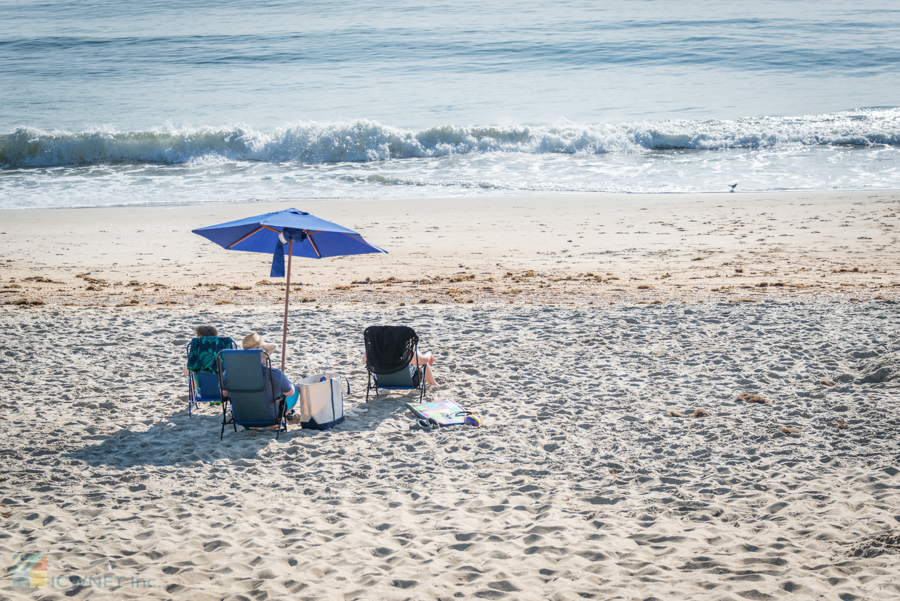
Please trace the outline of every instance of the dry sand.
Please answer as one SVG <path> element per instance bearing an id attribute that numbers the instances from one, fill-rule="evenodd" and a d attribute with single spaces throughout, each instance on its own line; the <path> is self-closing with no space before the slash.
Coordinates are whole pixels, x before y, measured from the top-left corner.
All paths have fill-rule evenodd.
<path id="1" fill-rule="evenodd" d="M 304 203 L 297 208 L 361 231 L 365 238 L 392 254 L 295 261 L 292 282 L 299 284 L 294 298 L 326 302 L 384 302 L 503 303 L 527 304 L 546 301 L 576 304 L 621 300 L 766 298 L 772 294 L 870 299 L 880 295 L 894 300 L 900 291 L 900 191 L 877 192 L 668 195 L 596 195 L 434 199 L 423 201 Z M 110 305 L 128 301 L 154 305 L 161 302 L 263 304 L 283 299 L 282 281 L 268 280 L 271 258 L 255 253 L 229 252 L 189 231 L 196 228 L 283 208 L 287 205 L 247 204 L 142 209 L 136 208 L 27 211 L 5 211 L 0 226 L 0 297 L 4 303 L 25 299 L 61 303 Z"/>
<path id="2" fill-rule="evenodd" d="M 0 429 L 3 469 L 0 478 L 0 554 L 50 552 L 49 570 L 57 588 L 13 589 L 8 571 L 0 584 L 0 598 L 312 599 L 891 599 L 900 597 L 900 417 L 900 325 L 897 320 L 897 192 L 679 197 L 538 197 L 392 203 L 326 203 L 298 207 L 357 229 L 393 254 L 295 264 L 300 296 L 316 300 L 293 305 L 288 373 L 294 378 L 320 370 L 326 359 L 352 381 L 351 407 L 363 401 L 362 329 L 374 323 L 409 323 L 436 357 L 440 385 L 428 398 L 454 400 L 487 416 L 487 427 L 411 432 L 401 392 L 370 400 L 368 412 L 322 434 L 292 428 L 277 441 L 271 433 L 227 431 L 219 442 L 221 414 L 211 407 L 187 417 L 183 351 L 195 323 L 211 323 L 235 338 L 252 330 L 279 339 L 281 287 L 260 285 L 246 292 L 224 289 L 258 282 L 269 267 L 263 257 L 222 251 L 185 231 L 266 209 L 255 206 L 3 213 L 0 287 L 47 304 L 0 306 Z M 760 395 L 770 403 L 736 400 L 741 393 Z M 447 287 L 495 288 L 447 295 Z M 92 586 L 72 588 L 68 577 L 78 575 Z M 452 202 L 466 206 L 467 215 L 453 216 Z M 138 306 L 109 306 L 136 298 Z"/>

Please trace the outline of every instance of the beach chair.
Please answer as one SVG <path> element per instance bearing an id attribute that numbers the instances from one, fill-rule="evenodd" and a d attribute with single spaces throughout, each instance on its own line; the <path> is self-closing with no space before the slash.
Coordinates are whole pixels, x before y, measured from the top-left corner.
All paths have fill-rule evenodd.
<path id="1" fill-rule="evenodd" d="M 370 391 L 374 390 L 377 397 L 379 389 L 396 390 L 420 390 L 420 401 L 424 398 L 425 388 L 425 365 L 412 365 L 410 370 L 411 362 L 416 361 L 417 354 L 418 336 L 412 328 L 405 326 L 370 326 L 364 330 L 364 338 L 368 379 L 366 394 L 367 403 Z"/>
<path id="2" fill-rule="evenodd" d="M 221 350 L 237 348 L 234 341 L 227 337 L 210 337 L 194 337 L 187 346 L 187 360 L 189 393 L 188 398 L 188 405 L 189 417 L 192 417 L 192 408 L 198 407 L 201 402 L 214 403 L 220 402 L 221 396 L 216 366 L 216 356 Z"/>
<path id="3" fill-rule="evenodd" d="M 275 399 L 274 408 L 268 400 L 266 389 L 275 390 L 269 355 L 263 349 L 249 349 L 247 350 L 223 350 L 217 356 L 217 361 L 220 389 L 228 392 L 228 396 L 222 395 L 223 419 L 220 440 L 223 439 L 226 425 L 232 424 L 236 433 L 239 425 L 246 429 L 276 426 L 276 440 L 282 430 L 287 430 L 286 415 L 286 400 L 284 396 Z M 227 388 L 225 383 L 227 376 Z"/>

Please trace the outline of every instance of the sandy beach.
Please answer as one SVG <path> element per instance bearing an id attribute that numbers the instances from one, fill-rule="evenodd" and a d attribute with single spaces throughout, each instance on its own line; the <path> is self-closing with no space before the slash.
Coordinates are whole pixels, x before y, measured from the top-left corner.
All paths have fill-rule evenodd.
<path id="1" fill-rule="evenodd" d="M 527 304 L 546 301 L 575 304 L 666 299 L 760 299 L 781 295 L 873 299 L 878 295 L 893 299 L 900 290 L 900 212 L 900 191 L 868 192 L 664 195 L 576 195 L 433 199 L 414 201 L 306 202 L 296 208 L 360 231 L 367 240 L 388 250 L 389 256 L 369 255 L 294 262 L 292 283 L 299 286 L 295 298 L 325 303 L 421 302 Z M 4 212 L 0 232 L 1 302 L 41 300 L 53 304 L 173 303 L 203 305 L 216 303 L 265 304 L 283 299 L 283 280 L 268 279 L 271 258 L 254 253 L 229 252 L 192 233 L 193 229 L 288 207 L 284 205 L 244 204 L 157 208 L 122 208 Z"/>
<path id="2" fill-rule="evenodd" d="M 189 232 L 195 228 L 283 208 L 283 203 L 0 212 L 0 452 L 0 550 L 8 559 L 17 553 L 48 553 L 48 587 L 12 588 L 12 571 L 5 571 L 0 599 L 630 599 L 892 599 L 900 597 L 900 454 L 899 191 L 749 194 L 533 196 L 366 202 L 309 202 L 295 207 L 355 229 L 391 254 L 294 262 L 287 374 L 293 379 L 320 371 L 326 362 L 352 382 L 348 408 L 365 401 L 362 332 L 367 325 L 397 323 L 413 326 L 434 356 L 440 384 L 427 397 L 455 401 L 486 416 L 486 427 L 414 431 L 400 391 L 371 399 L 365 412 L 324 433 L 291 428 L 277 440 L 269 432 L 227 432 L 220 443 L 221 412 L 216 406 L 187 417 L 187 382 L 180 370 L 193 326 L 206 322 L 238 340 L 251 330 L 280 343 L 284 284 L 269 276 L 270 257 L 226 251 Z"/>

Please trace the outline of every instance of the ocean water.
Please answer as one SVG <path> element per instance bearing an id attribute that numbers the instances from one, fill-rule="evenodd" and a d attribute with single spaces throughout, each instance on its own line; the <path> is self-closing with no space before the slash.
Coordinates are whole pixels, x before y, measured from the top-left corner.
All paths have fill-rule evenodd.
<path id="1" fill-rule="evenodd" d="M 0 208 L 213 203 L 261 200 L 365 199 L 592 191 L 669 193 L 737 190 L 900 189 L 900 4 L 884 0 L 857 3 L 803 0 L 768 2 L 628 0 L 613 3 L 516 1 L 442 2 L 263 2 L 52 0 L 33 2 L 0 0 Z"/>

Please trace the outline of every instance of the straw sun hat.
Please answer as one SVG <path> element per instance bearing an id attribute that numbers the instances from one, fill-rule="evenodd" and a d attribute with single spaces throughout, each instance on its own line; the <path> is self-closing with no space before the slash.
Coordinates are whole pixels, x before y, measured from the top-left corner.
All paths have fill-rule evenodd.
<path id="1" fill-rule="evenodd" d="M 262 348 L 267 354 L 272 354 L 276 348 L 276 344 L 265 343 L 260 335 L 254 332 L 244 337 L 242 344 L 242 348 L 246 350 Z"/>

